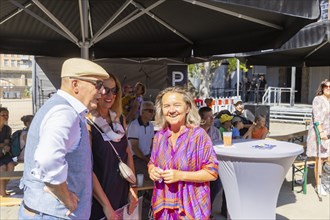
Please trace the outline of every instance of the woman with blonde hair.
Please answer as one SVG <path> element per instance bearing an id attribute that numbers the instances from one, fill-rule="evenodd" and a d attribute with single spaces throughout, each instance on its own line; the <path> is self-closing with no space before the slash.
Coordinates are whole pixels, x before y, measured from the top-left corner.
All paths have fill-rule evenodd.
<path id="1" fill-rule="evenodd" d="M 130 202 L 129 214 L 133 212 L 137 204 L 136 192 L 130 188 L 130 184 L 120 174 L 118 165 L 119 161 L 112 147 L 109 142 L 110 141 L 118 153 L 124 163 L 125 163 L 134 171 L 134 167 L 133 158 L 130 150 L 125 132 L 126 124 L 125 120 L 122 114 L 121 98 L 122 98 L 120 81 L 113 75 L 109 73 L 109 78 L 103 81 L 105 92 L 98 101 L 97 109 L 91 112 L 89 118 L 93 123 L 90 124 L 90 129 L 93 158 L 93 197 L 94 195 L 90 219 L 100 219 L 106 217 L 106 219 L 117 219 L 115 211 Z"/>
<path id="2" fill-rule="evenodd" d="M 264 125 L 266 125 L 266 117 L 263 115 L 257 115 L 255 118 L 255 124 L 252 125 L 247 132 L 243 137 L 243 138 L 254 139 L 265 139 L 268 133 L 268 128 Z"/>
<path id="3" fill-rule="evenodd" d="M 170 87 L 160 92 L 156 99 L 156 115 L 155 117 L 156 125 L 162 129 L 154 135 L 153 147 L 150 160 L 148 166 L 148 170 L 150 177 L 155 183 L 153 193 L 152 202 L 153 214 L 155 219 L 209 219 L 211 212 L 210 189 L 209 182 L 217 179 L 218 173 L 218 163 L 211 139 L 203 128 L 199 127 L 200 119 L 197 108 L 193 99 L 188 92 L 181 88 L 177 87 Z"/>

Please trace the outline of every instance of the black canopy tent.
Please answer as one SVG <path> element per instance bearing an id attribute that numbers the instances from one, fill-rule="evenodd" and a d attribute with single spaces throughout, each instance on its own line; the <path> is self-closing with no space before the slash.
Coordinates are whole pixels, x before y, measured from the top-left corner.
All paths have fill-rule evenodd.
<path id="1" fill-rule="evenodd" d="M 240 54 L 236 56 L 240 58 L 244 57 L 249 65 L 283 66 L 295 66 L 299 67 L 306 66 L 308 67 L 313 66 L 330 66 L 330 21 L 328 20 L 316 22 L 306 26 L 280 48 L 278 49 L 267 51 L 262 51 Z"/>
<path id="2" fill-rule="evenodd" d="M 316 20 L 320 16 L 319 0 L 256 0 L 252 1 L 238 0 L 116 0 L 0 0 L 0 53 L 6 53 L 40 55 L 60 57 L 69 57 L 76 56 L 101 58 L 126 57 L 167 57 L 176 58 L 201 57 L 234 52 L 242 52 L 279 47 L 303 26 Z"/>

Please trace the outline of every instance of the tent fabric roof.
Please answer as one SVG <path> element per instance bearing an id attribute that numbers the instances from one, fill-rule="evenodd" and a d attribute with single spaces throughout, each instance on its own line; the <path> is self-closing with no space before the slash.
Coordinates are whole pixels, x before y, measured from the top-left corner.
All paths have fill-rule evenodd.
<path id="1" fill-rule="evenodd" d="M 282 66 L 330 66 L 330 23 L 329 19 L 324 21 L 319 21 L 306 26 L 280 48 L 272 51 L 246 53 L 239 56 L 243 57 L 247 60 L 248 64 L 255 65 Z"/>
<path id="2" fill-rule="evenodd" d="M 316 20 L 320 14 L 319 4 L 318 0 L 192 0 L 128 0 L 124 1 L 112 0 L 32 0 L 0 0 L 0 53 L 26 54 L 65 57 L 80 56 L 82 47 L 90 48 L 90 52 L 95 58 L 132 57 L 161 57 L 182 58 L 194 56 L 201 57 L 234 52 L 241 52 L 279 47 L 303 26 Z"/>

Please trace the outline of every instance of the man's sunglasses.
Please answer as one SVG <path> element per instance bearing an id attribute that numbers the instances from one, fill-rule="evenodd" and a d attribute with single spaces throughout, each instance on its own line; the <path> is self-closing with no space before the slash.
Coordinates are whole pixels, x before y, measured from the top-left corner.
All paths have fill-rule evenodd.
<path id="1" fill-rule="evenodd" d="M 68 78 L 75 79 L 83 81 L 88 82 L 94 85 L 97 90 L 100 90 L 103 86 L 103 81 L 101 80 L 93 80 L 87 79 L 80 77 L 70 77 Z"/>
<path id="2" fill-rule="evenodd" d="M 116 87 L 111 88 L 105 87 L 104 88 L 105 92 L 104 95 L 108 95 L 112 94 L 113 95 L 117 95 L 118 91 Z"/>

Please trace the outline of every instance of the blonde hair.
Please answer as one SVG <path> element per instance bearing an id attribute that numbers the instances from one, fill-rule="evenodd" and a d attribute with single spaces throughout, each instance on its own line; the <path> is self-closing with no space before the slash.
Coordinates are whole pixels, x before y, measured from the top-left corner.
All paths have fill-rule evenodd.
<path id="1" fill-rule="evenodd" d="M 118 78 L 114 75 L 110 73 L 109 76 L 109 78 L 104 80 L 105 81 L 111 79 L 113 79 L 115 81 L 117 92 L 116 97 L 112 106 L 111 109 L 113 111 L 116 113 L 116 117 L 119 118 L 122 114 L 122 91 L 121 84 Z"/>
<path id="2" fill-rule="evenodd" d="M 198 110 L 193 98 L 192 97 L 189 92 L 187 92 L 184 88 L 180 87 L 170 87 L 165 89 L 158 94 L 156 98 L 155 105 L 156 110 L 155 117 L 155 122 L 156 126 L 163 128 L 169 127 L 168 126 L 168 124 L 163 114 L 162 107 L 163 104 L 162 101 L 163 96 L 168 93 L 177 93 L 182 95 L 183 99 L 186 104 L 190 109 L 191 110 L 187 113 L 186 118 L 185 125 L 191 126 L 191 125 L 195 126 L 199 126 L 201 121 L 201 119 L 199 115 Z"/>

